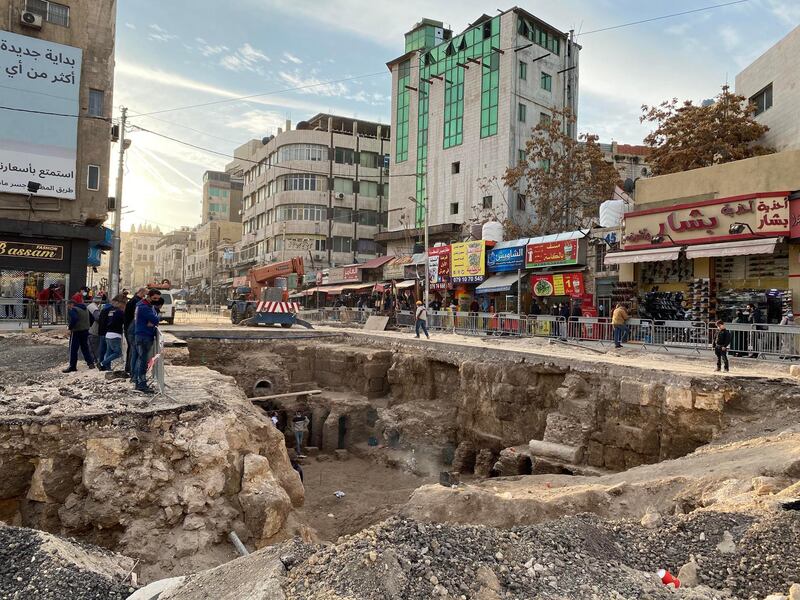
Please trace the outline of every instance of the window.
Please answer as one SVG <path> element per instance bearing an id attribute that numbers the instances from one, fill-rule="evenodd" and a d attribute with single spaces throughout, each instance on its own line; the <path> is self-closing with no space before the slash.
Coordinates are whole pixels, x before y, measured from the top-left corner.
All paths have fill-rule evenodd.
<path id="1" fill-rule="evenodd" d="M 527 203 L 525 194 L 517 193 L 517 209 L 520 211 L 525 211 Z"/>
<path id="2" fill-rule="evenodd" d="M 400 163 L 406 161 L 408 156 L 409 118 L 410 96 L 410 92 L 404 87 L 410 83 L 410 78 L 411 64 L 410 60 L 406 60 L 398 66 L 397 107 L 396 112 L 397 134 L 396 139 L 395 158 L 396 162 Z"/>
<path id="3" fill-rule="evenodd" d="M 371 226 L 377 226 L 379 220 L 377 211 L 369 210 L 358 210 L 358 223 L 362 225 Z"/>
<path id="4" fill-rule="evenodd" d="M 378 250 L 378 246 L 374 240 L 366 239 L 359 239 L 357 242 L 357 252 L 364 254 L 377 254 Z"/>
<path id="5" fill-rule="evenodd" d="M 492 196 L 490 195 L 488 196 L 484 196 L 482 199 L 482 208 L 485 209 L 491 209 L 492 207 Z"/>
<path id="6" fill-rule="evenodd" d="M 527 159 L 527 157 L 526 150 L 522 149 L 521 149 L 519 150 L 518 151 L 518 161 L 521 163 L 525 163 Z"/>
<path id="7" fill-rule="evenodd" d="M 526 120 L 526 105 L 523 103 L 519 103 L 518 106 L 518 121 L 523 122 L 527 121 Z"/>
<path id="8" fill-rule="evenodd" d="M 378 168 L 381 163 L 381 158 L 377 153 L 373 152 L 361 151 L 359 154 L 359 162 L 360 166 L 367 168 Z"/>
<path id="9" fill-rule="evenodd" d="M 209 196 L 215 197 L 219 197 L 220 195 L 220 190 L 221 189 L 213 187 L 209 188 Z"/>
<path id="10" fill-rule="evenodd" d="M 353 185 L 354 181 L 350 179 L 342 178 L 334 178 L 334 192 L 338 193 L 347 194 L 353 194 Z"/>
<path id="11" fill-rule="evenodd" d="M 40 15 L 48 22 L 67 27 L 69 26 L 69 7 L 67 6 L 46 0 L 26 0 L 26 10 Z"/>
<path id="12" fill-rule="evenodd" d="M 341 223 L 353 223 L 353 218 L 352 211 L 350 208 L 338 207 L 333 207 L 333 221 Z"/>
<path id="13" fill-rule="evenodd" d="M 527 78 L 527 65 L 524 61 L 520 61 L 519 64 L 519 79 L 522 80 L 526 80 Z"/>
<path id="14" fill-rule="evenodd" d="M 540 85 L 541 89 L 543 89 L 547 91 L 551 91 L 552 85 L 552 76 L 542 71 L 540 81 Z"/>
<path id="15" fill-rule="evenodd" d="M 311 161 L 322 161 L 327 159 L 327 147 L 322 145 L 314 144 L 289 144 L 279 148 L 275 155 L 273 164 L 278 164 L 290 161 L 300 160 Z"/>
<path id="16" fill-rule="evenodd" d="M 333 252 L 352 252 L 352 239 L 348 237 L 339 236 L 335 236 L 332 238 Z"/>
<path id="17" fill-rule="evenodd" d="M 454 202 L 450 204 L 450 214 L 453 215 L 457 215 L 459 212 L 459 204 L 458 202 Z"/>
<path id="18" fill-rule="evenodd" d="M 88 116 L 103 116 L 104 110 L 104 94 L 103 90 L 89 89 L 89 97 Z"/>
<path id="19" fill-rule="evenodd" d="M 293 174 L 284 177 L 284 191 L 290 191 L 294 190 L 299 191 L 303 190 L 308 191 L 314 191 L 321 188 L 318 187 L 317 179 L 314 175 L 304 174 Z"/>
<path id="20" fill-rule="evenodd" d="M 321 221 L 326 220 L 327 216 L 327 212 L 326 207 L 318 205 L 289 204 L 287 205 L 281 205 L 276 208 L 276 222 L 292 220 Z"/>
<path id="21" fill-rule="evenodd" d="M 362 180 L 358 182 L 359 194 L 366 197 L 378 197 L 378 186 L 377 182 L 371 181 L 366 181 Z"/>
<path id="22" fill-rule="evenodd" d="M 354 151 L 350 149 L 336 147 L 334 154 L 334 161 L 339 164 L 354 164 Z"/>
<path id="23" fill-rule="evenodd" d="M 87 189 L 91 191 L 99 191 L 100 179 L 100 167 L 96 165 L 88 165 L 87 184 Z"/>
<path id="24" fill-rule="evenodd" d="M 546 172 L 550 172 L 551 163 L 550 159 L 543 159 L 539 161 L 539 164 L 540 168 Z"/>
<path id="25" fill-rule="evenodd" d="M 456 162 L 451 163 L 451 174 L 456 174 L 460 173 L 460 161 L 456 161 Z"/>
<path id="26" fill-rule="evenodd" d="M 773 102 L 772 82 L 770 84 L 749 99 L 751 103 L 755 104 L 755 115 L 759 115 L 771 107 Z"/>
<path id="27" fill-rule="evenodd" d="M 550 125 L 552 120 L 552 118 L 549 114 L 542 112 L 540 115 L 539 121 L 540 125 L 545 126 L 545 127 Z"/>

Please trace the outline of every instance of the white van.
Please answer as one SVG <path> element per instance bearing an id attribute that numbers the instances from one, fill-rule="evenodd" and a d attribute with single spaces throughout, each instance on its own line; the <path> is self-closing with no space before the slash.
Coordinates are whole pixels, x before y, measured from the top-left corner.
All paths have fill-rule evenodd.
<path id="1" fill-rule="evenodd" d="M 160 290 L 163 303 L 159 311 L 160 321 L 169 324 L 174 324 L 175 310 L 174 301 L 175 299 L 171 290 Z"/>

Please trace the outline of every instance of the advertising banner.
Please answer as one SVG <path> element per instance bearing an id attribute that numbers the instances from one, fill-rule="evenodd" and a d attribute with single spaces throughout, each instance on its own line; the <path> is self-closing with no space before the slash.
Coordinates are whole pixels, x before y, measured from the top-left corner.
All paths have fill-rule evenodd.
<path id="1" fill-rule="evenodd" d="M 430 289 L 440 290 L 447 289 L 449 281 L 450 273 L 451 246 L 441 246 L 428 249 L 428 269 L 430 280 Z"/>
<path id="2" fill-rule="evenodd" d="M 0 34 L 0 106 L 24 108 L 27 112 L 7 110 L 0 111 L 0 192 L 26 194 L 29 181 L 41 184 L 37 196 L 76 199 L 76 159 L 78 119 L 59 115 L 79 115 L 79 97 L 82 53 L 81 49 L 2 30 Z"/>
<path id="3" fill-rule="evenodd" d="M 454 283 L 481 283 L 485 277 L 485 256 L 486 252 L 484 239 L 466 242 L 451 244 L 451 278 Z"/>
<path id="4" fill-rule="evenodd" d="M 361 270 L 356 266 L 352 266 L 350 267 L 340 267 L 328 269 L 327 279 L 323 282 L 326 284 L 361 282 Z"/>
<path id="5" fill-rule="evenodd" d="M 28 243 L 4 240 L 0 240 L 0 256 L 9 256 L 19 258 L 60 261 L 64 259 L 64 245 Z"/>
<path id="6" fill-rule="evenodd" d="M 525 262 L 527 268 L 536 268 L 558 266 L 568 266 L 578 264 L 579 244 L 579 240 L 564 240 L 544 243 L 532 244 L 527 245 Z"/>
<path id="7" fill-rule="evenodd" d="M 634 211 L 625 215 L 624 225 L 623 248 L 627 250 L 652 247 L 652 237 L 669 235 L 676 244 L 703 244 L 730 241 L 743 238 L 742 234 L 730 234 L 730 226 L 736 224 L 744 225 L 744 236 L 789 236 L 792 228 L 788 195 L 778 192 L 766 192 L 678 205 L 663 208 Z M 667 239 L 667 245 L 672 243 Z"/>
<path id="8" fill-rule="evenodd" d="M 534 295 L 539 297 L 558 296 L 564 296 L 583 297 L 585 293 L 583 273 L 566 273 L 562 274 L 531 275 L 531 289 Z"/>
<path id="9" fill-rule="evenodd" d="M 488 271 L 493 272 L 501 272 L 516 271 L 519 269 L 525 269 L 526 246 L 518 246 L 518 247 L 495 249 L 491 250 L 488 255 Z"/>

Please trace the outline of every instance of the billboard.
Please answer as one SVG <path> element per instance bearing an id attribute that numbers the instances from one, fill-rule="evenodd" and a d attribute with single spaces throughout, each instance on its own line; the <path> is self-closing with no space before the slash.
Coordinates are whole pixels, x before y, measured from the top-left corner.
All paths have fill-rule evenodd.
<path id="1" fill-rule="evenodd" d="M 535 275 L 531 275 L 531 289 L 534 295 L 539 297 L 560 296 L 568 296 L 579 297 L 584 295 L 585 291 L 583 273 L 578 272 L 574 273 Z"/>
<path id="2" fill-rule="evenodd" d="M 0 105 L 30 111 L 0 110 L 0 192 L 26 194 L 29 180 L 41 184 L 37 195 L 69 199 L 76 198 L 76 159 L 78 118 L 71 115 L 79 115 L 79 96 L 82 53 L 81 49 L 0 30 Z"/>
<path id="3" fill-rule="evenodd" d="M 430 280 L 430 289 L 437 289 L 442 290 L 447 289 L 450 272 L 450 255 L 451 249 L 449 245 L 439 246 L 428 249 L 428 269 Z"/>
<path id="4" fill-rule="evenodd" d="M 488 259 L 488 270 L 491 272 L 503 272 L 514 271 L 525 268 L 525 246 L 516 246 L 507 248 L 493 249 L 489 252 Z"/>
<path id="5" fill-rule="evenodd" d="M 579 241 L 575 239 L 569 240 L 556 241 L 543 243 L 529 244 L 526 251 L 526 264 L 527 268 L 533 268 L 574 265 L 578 263 L 579 247 Z"/>
<path id="6" fill-rule="evenodd" d="M 485 276 L 485 240 L 473 241 L 451 244 L 451 278 L 454 283 L 479 283 L 483 281 Z"/>

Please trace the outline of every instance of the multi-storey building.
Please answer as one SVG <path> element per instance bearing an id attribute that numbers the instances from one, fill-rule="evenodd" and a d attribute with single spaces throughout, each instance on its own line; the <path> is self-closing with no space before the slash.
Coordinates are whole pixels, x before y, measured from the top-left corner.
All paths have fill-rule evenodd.
<path id="1" fill-rule="evenodd" d="M 193 230 L 187 226 L 163 235 L 156 244 L 156 252 L 155 256 L 156 272 L 160 280 L 167 279 L 172 283 L 173 287 L 183 287 L 186 280 L 186 264 L 187 254 L 194 251 L 195 236 Z"/>
<path id="2" fill-rule="evenodd" d="M 107 217 L 116 13 L 116 0 L 0 0 L 0 24 L 4 49 L 0 56 L 0 230 L 0 283 L 7 294 L 18 299 L 60 282 L 71 291 L 85 285 L 89 247 L 105 237 L 101 226 Z"/>
<path id="3" fill-rule="evenodd" d="M 532 129 L 541 120 L 550 118 L 554 108 L 568 108 L 577 116 L 579 47 L 570 36 L 522 9 L 514 8 L 493 16 L 484 15 L 456 36 L 439 22 L 423 20 L 405 35 L 405 54 L 387 63 L 392 75 L 392 178 L 389 229 L 375 238 L 389 247 L 389 253 L 410 251 L 408 240 L 421 237 L 426 207 L 428 211 L 431 240 L 449 241 L 460 234 L 463 225 L 487 213 L 525 223 L 532 215 L 531 203 L 503 185 L 501 178 L 507 168 L 517 164 Z M 574 127 L 568 126 L 568 133 L 575 136 Z"/>
<path id="4" fill-rule="evenodd" d="M 204 224 L 212 220 L 241 222 L 242 194 L 242 180 L 234 177 L 228 172 L 205 171 L 203 178 L 203 186 L 202 223 Z"/>
<path id="5" fill-rule="evenodd" d="M 800 56 L 800 26 L 798 26 L 737 75 L 735 81 L 735 92 L 750 99 L 756 106 L 756 120 L 770 128 L 761 141 L 766 145 L 774 147 L 779 151 L 800 149 L 800 121 L 797 117 L 800 106 L 800 73 L 797 68 L 798 56 Z"/>
<path id="6" fill-rule="evenodd" d="M 612 140 L 611 144 L 603 143 L 598 144 L 604 156 L 605 160 L 613 165 L 619 173 L 622 181 L 629 179 L 633 182 L 642 177 L 648 177 L 652 175 L 652 169 L 647 160 L 650 149 L 648 146 L 638 145 L 620 144 Z"/>
<path id="7" fill-rule="evenodd" d="M 242 243 L 236 262 L 241 272 L 251 264 L 285 260 L 300 254 L 317 267 L 343 265 L 367 260 L 383 254 L 383 248 L 375 244 L 375 236 L 385 225 L 389 184 L 388 156 L 390 131 L 387 125 L 319 113 L 308 121 L 300 122 L 293 131 L 288 121 L 286 128 L 254 145 L 252 141 L 237 149 L 235 156 L 248 169 L 244 172 L 243 227 Z"/>
<path id="8" fill-rule="evenodd" d="M 150 284 L 158 277 L 156 261 L 156 247 L 162 236 L 160 228 L 149 225 L 132 226 L 129 232 L 122 232 L 121 237 L 120 269 L 121 275 L 121 286 L 130 290 Z"/>
<path id="9" fill-rule="evenodd" d="M 231 284 L 227 276 L 222 280 L 217 272 L 218 250 L 221 244 L 226 244 L 232 247 L 241 240 L 242 232 L 242 224 L 228 221 L 210 221 L 199 226 L 193 231 L 194 242 L 193 247 L 189 244 L 186 261 L 186 282 L 195 298 L 219 302 L 224 296 L 223 288 Z"/>

